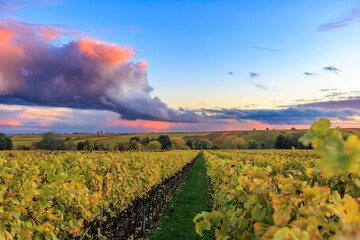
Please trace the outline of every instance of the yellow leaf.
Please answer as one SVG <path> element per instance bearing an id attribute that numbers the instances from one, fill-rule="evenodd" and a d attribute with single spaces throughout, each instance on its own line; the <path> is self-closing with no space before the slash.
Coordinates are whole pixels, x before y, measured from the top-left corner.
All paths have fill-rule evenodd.
<path id="1" fill-rule="evenodd" d="M 306 170 L 306 174 L 309 178 L 313 178 L 313 174 L 312 171 L 313 173 L 313 168 L 309 168 L 307 169 Z"/>

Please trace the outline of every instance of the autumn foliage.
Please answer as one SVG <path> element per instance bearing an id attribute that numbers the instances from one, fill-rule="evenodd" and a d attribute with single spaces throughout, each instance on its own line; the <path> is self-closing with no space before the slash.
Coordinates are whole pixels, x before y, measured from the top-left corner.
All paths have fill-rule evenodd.
<path id="1" fill-rule="evenodd" d="M 303 143 L 307 145 L 311 143 L 317 152 L 306 150 L 258 150 L 207 152 L 205 153 L 208 176 L 212 184 L 214 210 L 210 212 L 202 212 L 195 217 L 196 231 L 201 235 L 204 230 L 215 229 L 217 239 L 360 239 L 360 205 L 359 201 L 360 173 L 360 142 L 356 136 L 349 136 L 345 142 L 338 129 L 330 129 L 330 122 L 324 118 L 316 122 L 302 139 Z"/>

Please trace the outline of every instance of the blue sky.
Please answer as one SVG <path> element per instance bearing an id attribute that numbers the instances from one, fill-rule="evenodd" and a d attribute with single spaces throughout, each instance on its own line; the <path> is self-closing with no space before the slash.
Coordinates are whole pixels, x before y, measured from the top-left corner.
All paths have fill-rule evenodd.
<path id="1" fill-rule="evenodd" d="M 360 1 L 197 1 L 103 1 L 61 0 L 17 1 L 7 0 L 0 3 L 1 19 L 15 19 L 24 23 L 40 25 L 77 33 L 62 35 L 51 44 L 60 45 L 75 41 L 85 36 L 109 44 L 113 43 L 121 47 L 131 47 L 136 53 L 129 61 L 136 63 L 144 59 L 147 63 L 147 73 L 145 78 L 154 91 L 149 93 L 152 98 L 157 97 L 172 110 L 182 109 L 202 114 L 202 119 L 185 124 L 171 117 L 170 122 L 178 122 L 160 130 L 209 130 L 229 127 L 246 129 L 255 126 L 265 127 L 275 122 L 243 118 L 234 115 L 224 117 L 223 113 L 208 120 L 214 109 L 226 110 L 231 109 L 256 111 L 267 110 L 276 111 L 301 104 L 310 104 L 320 102 L 330 102 L 321 108 L 324 112 L 332 108 L 331 101 L 344 101 L 342 109 L 337 109 L 339 115 L 343 115 L 342 110 L 349 108 L 355 110 L 345 119 L 332 114 L 333 122 L 345 126 L 358 126 L 356 107 L 348 107 L 346 100 L 359 97 L 360 84 L 358 78 L 360 71 L 357 66 L 360 59 L 358 43 L 360 35 Z M 147 131 L 141 124 L 121 125 L 121 118 L 120 123 L 112 125 L 115 131 Z M 303 121 L 288 121 L 285 117 L 277 122 L 277 127 L 287 128 L 289 124 L 307 125 L 316 118 L 321 117 L 321 114 Z M 51 128 L 72 131 L 75 127 L 68 126 L 59 118 L 45 126 Z M 31 105 L 51 110 L 63 104 L 36 102 L 32 101 Z M 160 121 L 169 122 L 169 119 L 127 119 L 127 121 Z M 17 131 L 4 122 L 0 130 L 9 131 Z M 121 111 L 115 115 L 107 113 L 115 122 Z M 95 124 L 84 128 L 90 130 L 99 127 Z M 23 121 L 14 115 L 12 120 Z M 40 126 L 36 126 L 40 132 L 44 129 Z M 10 114 L 4 110 L 4 116 Z M 9 101 L 2 101 L 6 106 Z M 94 116 L 98 113 L 92 109 Z"/>

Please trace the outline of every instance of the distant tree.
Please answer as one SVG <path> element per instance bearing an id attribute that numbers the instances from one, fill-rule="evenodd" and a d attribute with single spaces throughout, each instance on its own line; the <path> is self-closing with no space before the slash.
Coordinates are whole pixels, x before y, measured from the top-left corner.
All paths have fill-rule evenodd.
<path id="1" fill-rule="evenodd" d="M 170 149 L 171 147 L 171 143 L 170 139 L 168 135 L 160 135 L 158 139 L 158 140 L 162 145 L 162 149 Z"/>
<path id="2" fill-rule="evenodd" d="M 134 140 L 138 142 L 139 144 L 140 142 L 140 137 L 137 136 L 135 137 L 130 138 L 129 142 L 130 142 Z"/>
<path id="3" fill-rule="evenodd" d="M 266 149 L 266 147 L 265 143 L 262 143 L 261 145 L 261 149 Z"/>
<path id="4" fill-rule="evenodd" d="M 158 141 L 156 140 L 152 140 L 154 141 L 150 141 L 150 142 L 147 146 L 148 149 L 151 150 L 158 150 L 162 148 L 162 144 Z"/>
<path id="5" fill-rule="evenodd" d="M 30 150 L 31 148 L 24 145 L 18 145 L 16 148 L 16 150 Z"/>
<path id="6" fill-rule="evenodd" d="M 211 148 L 213 150 L 217 150 L 221 149 L 221 146 L 217 145 L 218 144 L 213 144 Z"/>
<path id="7" fill-rule="evenodd" d="M 126 151 L 127 150 L 126 147 L 125 143 L 121 142 L 118 142 L 117 145 L 117 150 L 122 151 Z"/>
<path id="8" fill-rule="evenodd" d="M 289 149 L 293 148 L 298 149 L 305 149 L 305 147 L 299 140 L 303 134 L 301 133 L 295 133 L 285 136 L 283 135 L 279 135 L 276 139 L 274 146 L 275 149 Z M 308 147 L 311 148 L 311 147 L 312 146 Z"/>
<path id="9" fill-rule="evenodd" d="M 186 143 L 185 142 L 183 139 L 184 138 L 177 137 L 175 137 L 171 139 L 171 142 L 175 149 L 179 149 L 183 148 L 183 145 L 184 147 Z"/>
<path id="10" fill-rule="evenodd" d="M 259 149 L 259 143 L 255 140 L 251 140 L 247 142 L 247 149 Z"/>
<path id="11" fill-rule="evenodd" d="M 283 134 L 279 135 L 276 139 L 274 147 L 276 149 L 290 149 L 291 147 L 289 143 L 288 142 L 287 136 L 286 138 Z"/>
<path id="12" fill-rule="evenodd" d="M 13 148 L 13 144 L 11 138 L 7 136 L 3 133 L 0 133 L 0 150 L 12 150 Z"/>
<path id="13" fill-rule="evenodd" d="M 194 145 L 192 140 L 190 139 L 186 141 L 186 145 L 191 149 L 194 149 Z"/>
<path id="14" fill-rule="evenodd" d="M 226 149 L 242 149 L 246 147 L 246 143 L 244 139 L 235 135 L 230 135 L 232 136 L 228 136 L 223 142 L 222 147 Z"/>
<path id="15" fill-rule="evenodd" d="M 242 149 L 246 147 L 246 143 L 244 139 L 240 137 L 238 137 L 233 140 L 233 144 L 236 149 Z"/>
<path id="16" fill-rule="evenodd" d="M 83 150 L 90 151 L 92 152 L 94 149 L 94 143 L 90 140 L 88 139 L 84 141 L 83 144 Z"/>
<path id="17" fill-rule="evenodd" d="M 82 151 L 80 150 L 84 150 L 84 142 L 80 142 L 82 141 L 78 142 L 77 146 L 77 150 Z"/>
<path id="18" fill-rule="evenodd" d="M 289 142 L 290 148 L 293 147 L 297 149 L 312 149 L 312 146 L 310 145 L 307 147 L 304 146 L 299 140 L 303 135 L 303 133 L 294 133 L 287 137 L 287 138 Z"/>
<path id="19" fill-rule="evenodd" d="M 94 147 L 92 148 L 96 151 L 105 151 L 110 149 L 102 143 L 100 143 L 94 142 Z"/>
<path id="20" fill-rule="evenodd" d="M 195 148 L 201 150 L 206 150 L 211 149 L 212 145 L 212 142 L 210 140 L 206 139 L 198 139 L 195 143 Z"/>
<path id="21" fill-rule="evenodd" d="M 126 151 L 130 150 L 130 143 L 128 142 L 120 142 L 116 143 L 114 147 L 112 148 L 117 151 L 117 150 L 120 151 Z"/>
<path id="22" fill-rule="evenodd" d="M 51 151 L 58 150 L 64 150 L 65 148 L 65 141 L 51 132 L 47 132 L 42 135 L 42 139 L 34 145 L 36 149 L 51 150 Z"/>
<path id="23" fill-rule="evenodd" d="M 142 145 L 137 141 L 136 140 L 132 140 L 131 142 L 130 140 L 129 148 L 130 146 L 130 150 L 137 150 L 141 149 Z"/>
<path id="24" fill-rule="evenodd" d="M 77 146 L 75 142 L 72 138 L 68 138 L 65 140 L 64 149 L 67 150 L 77 150 Z"/>
<path id="25" fill-rule="evenodd" d="M 144 137 L 146 138 L 141 139 L 140 144 L 141 142 L 142 146 L 146 146 L 145 147 L 150 143 L 150 139 L 148 137 Z"/>
<path id="26" fill-rule="evenodd" d="M 291 130 L 296 130 L 296 128 L 294 127 L 292 127 Z"/>
<path id="27" fill-rule="evenodd" d="M 256 128 L 253 128 L 253 131 L 256 131 Z"/>
<path id="28" fill-rule="evenodd" d="M 181 150 L 191 150 L 190 147 L 187 146 L 187 145 L 184 145 L 180 146 L 176 149 Z"/>
<path id="29" fill-rule="evenodd" d="M 12 150 L 13 148 L 13 143 L 10 137 L 6 137 L 6 142 L 7 150 Z"/>

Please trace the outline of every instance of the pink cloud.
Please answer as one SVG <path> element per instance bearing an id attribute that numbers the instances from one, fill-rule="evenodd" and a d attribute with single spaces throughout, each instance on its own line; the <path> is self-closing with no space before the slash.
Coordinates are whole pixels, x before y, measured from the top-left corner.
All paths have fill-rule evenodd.
<path id="1" fill-rule="evenodd" d="M 132 49 L 128 48 L 123 48 L 118 46 L 114 44 L 108 44 L 94 40 L 95 39 L 85 38 L 87 39 L 82 39 L 77 42 L 77 45 L 80 50 L 85 53 L 89 56 L 91 57 L 112 65 L 116 65 L 124 63 L 126 61 L 132 57 L 133 57 L 134 53 Z"/>
<path id="2" fill-rule="evenodd" d="M 45 26 L 41 28 L 40 27 L 39 33 L 40 31 L 40 36 L 43 40 L 48 41 L 58 39 L 61 33 L 60 31 L 54 28 Z"/>
<path id="3" fill-rule="evenodd" d="M 99 41 L 91 38 L 75 36 L 70 32 L 60 29 L 42 25 L 30 24 L 12 19 L 1 19 L 0 24 L 0 102 L 6 104 L 16 104 L 33 105 L 53 107 L 64 107 L 82 109 L 93 109 L 113 111 L 121 115 L 121 119 L 134 120 L 140 119 L 153 121 L 186 122 L 192 122 L 197 120 L 197 115 L 188 111 L 177 111 L 170 108 L 158 98 L 150 95 L 152 89 L 147 80 L 147 61 L 131 62 L 130 60 L 134 55 L 134 49 Z M 75 37 L 73 41 L 62 45 L 56 44 L 52 41 L 63 35 Z"/>
<path id="4" fill-rule="evenodd" d="M 169 129 L 174 123 L 165 122 L 161 121 L 157 121 L 139 120 L 127 121 L 129 120 L 109 120 L 105 125 L 106 127 L 117 128 L 121 129 L 122 128 L 128 128 L 141 130 L 152 131 L 163 131 Z"/>
<path id="5" fill-rule="evenodd" d="M 8 126 L 13 127 L 20 126 L 22 125 L 20 121 L 15 119 L 10 119 L 12 120 L 0 120 L 0 125 L 3 126 Z"/>
<path id="6" fill-rule="evenodd" d="M 33 108 L 28 108 L 28 109 L 21 113 L 19 115 L 20 118 L 28 120 L 39 120 L 49 122 L 54 122 L 58 121 L 60 116 L 65 112 L 60 109 L 54 110 L 43 109 Z"/>

